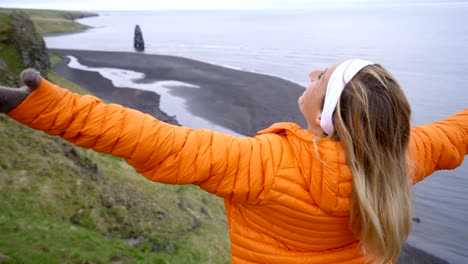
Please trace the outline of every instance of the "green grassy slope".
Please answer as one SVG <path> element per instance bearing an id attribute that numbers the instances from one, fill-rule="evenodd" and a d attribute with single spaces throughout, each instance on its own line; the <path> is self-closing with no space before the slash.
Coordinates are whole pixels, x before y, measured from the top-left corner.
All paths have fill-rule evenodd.
<path id="1" fill-rule="evenodd" d="M 79 18 L 92 16 L 96 16 L 96 13 L 86 12 L 69 11 L 47 10 L 23 9 L 4 9 L 0 8 L 0 14 L 10 14 L 13 12 L 22 12 L 27 14 L 33 22 L 35 26 L 37 31 L 42 35 L 46 34 L 63 33 L 72 32 L 87 29 L 88 27 L 82 24 L 75 22 L 74 19 Z"/>
<path id="2" fill-rule="evenodd" d="M 222 200 L 206 193 L 193 186 L 174 186 L 152 183 L 137 173 L 121 159 L 77 147 L 57 137 L 51 137 L 22 125 L 2 114 L 0 118 L 0 259 L 5 256 L 9 259 L 2 263 L 215 263 L 229 263 L 229 246 L 226 220 Z M 15 65 L 16 72 L 22 68 L 17 51 L 11 49 L 10 57 L 1 52 L 11 48 L 5 41 L 0 50 L 0 57 L 8 66 Z M 65 80 L 49 70 L 48 79 L 77 93 L 86 94 L 85 90 Z M 56 54 L 50 54 L 51 63 L 61 60 Z M 5 73 L 16 75 L 7 68 Z M 0 21 L 5 18 L 0 13 Z"/>

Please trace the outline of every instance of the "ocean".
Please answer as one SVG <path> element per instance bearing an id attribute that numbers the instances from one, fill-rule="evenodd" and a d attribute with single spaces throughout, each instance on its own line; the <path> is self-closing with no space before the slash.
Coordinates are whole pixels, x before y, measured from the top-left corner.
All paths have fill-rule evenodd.
<path id="1" fill-rule="evenodd" d="M 145 53 L 182 56 L 227 67 L 277 76 L 307 86 L 309 70 L 325 68 L 334 63 L 351 58 L 363 58 L 383 65 L 398 79 L 410 101 L 413 111 L 412 125 L 418 125 L 436 121 L 468 107 L 468 2 L 460 3 L 372 5 L 312 8 L 304 10 L 181 11 L 100 11 L 98 17 L 85 18 L 77 21 L 93 28 L 80 33 L 45 37 L 48 48 L 133 52 L 133 37 L 135 25 L 140 25 L 145 41 Z M 468 263 L 468 161 L 456 170 L 438 172 L 414 187 L 414 216 L 421 220 L 413 225 L 413 230 L 408 243 L 445 259 L 452 263 Z"/>

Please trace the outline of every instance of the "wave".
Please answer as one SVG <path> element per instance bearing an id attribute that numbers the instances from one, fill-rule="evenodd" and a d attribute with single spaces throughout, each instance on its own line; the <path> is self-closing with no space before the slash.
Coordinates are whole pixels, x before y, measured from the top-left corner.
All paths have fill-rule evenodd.
<path id="1" fill-rule="evenodd" d="M 138 83 L 137 81 L 145 78 L 145 74 L 140 72 L 133 71 L 125 69 L 97 67 L 91 67 L 81 64 L 76 57 L 71 56 L 67 56 L 69 59 L 68 67 L 75 69 L 86 71 L 97 72 L 103 77 L 111 81 L 116 88 L 130 88 L 154 92 L 160 95 L 160 109 L 169 115 L 174 116 L 180 124 L 195 129 L 200 128 L 204 128 L 240 137 L 245 137 L 245 136 L 225 127 L 217 125 L 210 121 L 199 116 L 192 114 L 188 109 L 185 98 L 172 95 L 170 92 L 172 87 L 184 87 L 198 89 L 201 87 L 189 83 L 172 80 L 159 81 L 148 83 Z"/>

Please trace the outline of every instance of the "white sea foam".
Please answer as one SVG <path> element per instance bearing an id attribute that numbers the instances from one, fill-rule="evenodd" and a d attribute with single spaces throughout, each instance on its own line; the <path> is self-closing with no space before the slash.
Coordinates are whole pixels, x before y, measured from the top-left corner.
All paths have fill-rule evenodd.
<path id="1" fill-rule="evenodd" d="M 75 69 L 99 73 L 103 77 L 111 81 L 116 88 L 130 88 L 154 92 L 160 95 L 160 109 L 169 115 L 174 116 L 180 124 L 191 128 L 205 128 L 220 132 L 242 137 L 244 136 L 230 129 L 217 125 L 210 121 L 195 115 L 188 111 L 187 103 L 184 98 L 170 94 L 171 87 L 185 87 L 199 89 L 199 86 L 188 83 L 172 80 L 159 81 L 150 83 L 137 83 L 136 81 L 144 78 L 146 74 L 124 69 L 97 67 L 89 67 L 80 63 L 77 58 L 71 56 L 67 56 L 70 60 L 68 66 Z"/>

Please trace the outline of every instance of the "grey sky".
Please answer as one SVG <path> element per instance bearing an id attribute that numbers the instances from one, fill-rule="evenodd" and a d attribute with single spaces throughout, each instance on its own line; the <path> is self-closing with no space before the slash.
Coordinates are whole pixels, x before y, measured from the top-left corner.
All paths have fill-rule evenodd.
<path id="1" fill-rule="evenodd" d="M 414 2 L 412 3 L 435 2 L 442 2 L 446 3 L 450 1 L 434 0 L 412 0 L 410 1 L 398 0 L 321 0 L 0 0 L 0 7 L 9 8 L 23 8 L 46 9 L 77 10 L 154 10 L 177 9 L 255 9 L 286 8 L 310 8 L 316 6 L 342 5 L 359 4 L 378 4 L 401 3 Z M 466 0 L 453 0 L 452 2 L 462 2 Z"/>

